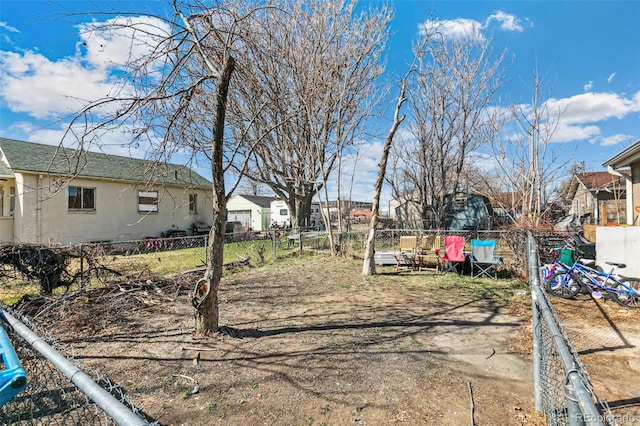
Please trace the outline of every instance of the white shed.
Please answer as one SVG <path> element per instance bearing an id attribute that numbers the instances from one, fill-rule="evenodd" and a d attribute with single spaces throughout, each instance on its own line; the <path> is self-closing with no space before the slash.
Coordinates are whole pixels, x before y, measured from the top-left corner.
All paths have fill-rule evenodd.
<path id="1" fill-rule="evenodd" d="M 271 202 L 275 197 L 259 196 L 242 194 L 232 197 L 227 203 L 227 222 L 240 222 L 245 228 L 249 227 L 254 231 L 263 231 L 268 229 L 270 224 L 270 211 Z"/>

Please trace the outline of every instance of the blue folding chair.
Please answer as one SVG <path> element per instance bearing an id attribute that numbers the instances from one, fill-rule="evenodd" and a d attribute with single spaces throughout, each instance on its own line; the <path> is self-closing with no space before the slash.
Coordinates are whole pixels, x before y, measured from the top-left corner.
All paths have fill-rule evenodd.
<path id="1" fill-rule="evenodd" d="M 496 240 L 481 240 L 473 239 L 470 244 L 471 250 L 470 258 L 471 274 L 472 277 L 478 277 L 485 276 L 490 278 L 497 279 L 497 266 L 502 264 L 502 257 L 495 254 L 496 248 Z"/>
<path id="2" fill-rule="evenodd" d="M 0 407 L 10 401 L 20 392 L 26 388 L 27 384 L 27 378 L 26 373 L 17 356 L 6 331 L 2 325 L 0 325 L 0 353 L 5 370 L 0 371 Z"/>

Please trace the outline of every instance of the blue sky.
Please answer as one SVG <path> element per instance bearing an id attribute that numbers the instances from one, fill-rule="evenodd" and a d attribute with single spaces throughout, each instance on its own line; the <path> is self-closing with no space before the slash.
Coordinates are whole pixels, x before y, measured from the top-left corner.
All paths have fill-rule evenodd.
<path id="1" fill-rule="evenodd" d="M 389 44 L 389 77 L 405 74 L 410 57 L 411 42 L 417 38 L 420 25 L 429 19 L 440 19 L 451 32 L 474 29 L 480 37 L 492 38 L 494 51 L 508 50 L 509 80 L 496 100 L 497 106 L 530 102 L 532 77 L 535 69 L 547 80 L 550 100 L 566 109 L 555 142 L 578 162 L 584 161 L 587 170 L 602 170 L 602 163 L 640 138 L 640 1 L 431 1 L 397 0 L 390 3 L 395 11 Z M 104 20 L 107 16 L 90 13 L 98 7 L 104 11 L 121 9 L 130 11 L 161 10 L 165 6 L 159 1 L 71 1 L 3 0 L 0 4 L 0 136 L 55 145 L 59 141 L 70 113 L 85 101 L 108 93 L 110 83 L 104 69 L 94 63 L 95 53 L 89 48 L 79 48 L 82 42 L 78 24 L 94 20 Z M 358 177 L 354 193 L 371 194 L 381 143 L 373 143 L 364 158 L 360 160 Z M 375 0 L 364 0 L 361 5 L 378 4 Z M 68 12 L 89 12 L 77 15 Z"/>

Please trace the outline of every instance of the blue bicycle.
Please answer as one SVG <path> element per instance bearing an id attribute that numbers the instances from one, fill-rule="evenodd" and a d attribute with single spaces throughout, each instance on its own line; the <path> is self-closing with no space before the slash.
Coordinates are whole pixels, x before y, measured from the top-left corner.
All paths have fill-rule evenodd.
<path id="1" fill-rule="evenodd" d="M 574 298 L 584 287 L 595 298 L 608 297 L 622 306 L 632 309 L 640 309 L 640 278 L 623 277 L 619 278 L 613 273 L 616 268 L 623 268 L 627 266 L 621 263 L 607 262 L 605 263 L 613 267 L 609 273 L 588 266 L 576 261 L 572 266 L 555 272 L 546 279 L 546 285 L 549 292 L 555 296 L 567 299 Z"/>

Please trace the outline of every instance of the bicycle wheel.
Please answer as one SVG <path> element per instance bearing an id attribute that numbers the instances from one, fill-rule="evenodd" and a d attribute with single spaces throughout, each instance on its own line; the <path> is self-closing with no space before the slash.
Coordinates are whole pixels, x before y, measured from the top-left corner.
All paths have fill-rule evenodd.
<path id="1" fill-rule="evenodd" d="M 622 306 L 632 309 L 640 309 L 640 279 L 636 278 L 624 278 L 619 281 L 631 289 L 635 290 L 635 295 L 627 288 L 621 285 L 616 286 L 610 293 L 613 299 Z"/>
<path id="2" fill-rule="evenodd" d="M 572 273 L 567 274 L 566 272 L 555 272 L 547 281 L 547 288 L 550 293 L 558 297 L 568 299 L 572 298 L 581 290 L 581 283 L 577 276 Z"/>

